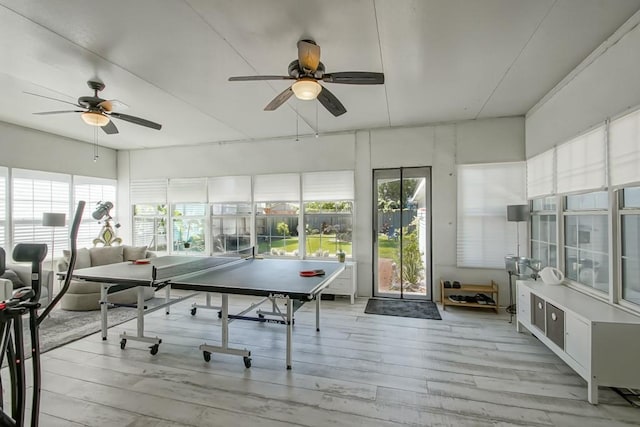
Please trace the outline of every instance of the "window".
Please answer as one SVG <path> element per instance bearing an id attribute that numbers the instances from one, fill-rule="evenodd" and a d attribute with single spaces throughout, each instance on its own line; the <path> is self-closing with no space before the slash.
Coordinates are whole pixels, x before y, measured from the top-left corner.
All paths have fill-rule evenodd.
<path id="1" fill-rule="evenodd" d="M 255 216 L 255 222 L 258 253 L 277 256 L 299 256 L 299 245 L 298 234 L 300 199 L 300 176 L 296 174 L 275 174 L 273 175 L 260 175 L 255 177 L 254 199 L 256 203 Z"/>
<path id="2" fill-rule="evenodd" d="M 517 233 L 507 226 L 507 205 L 522 204 L 525 199 L 525 168 L 523 162 L 511 163 L 464 165 L 458 166 L 458 206 L 457 263 L 458 267 L 504 268 L 504 256 L 511 253 L 515 254 L 517 249 L 516 238 Z"/>
<path id="3" fill-rule="evenodd" d="M 131 201 L 133 205 L 133 245 L 138 246 L 148 246 L 149 250 L 160 252 L 168 252 L 167 231 L 167 181 L 163 179 L 159 180 L 154 180 L 132 181 L 130 188 Z"/>
<path id="4" fill-rule="evenodd" d="M 622 191 L 621 210 L 620 208 L 621 220 L 621 275 L 622 299 L 635 304 L 640 305 L 640 187 L 634 187 L 632 188 L 626 188 Z"/>
<path id="5" fill-rule="evenodd" d="M 7 180 L 8 172 L 7 168 L 0 167 L 0 247 L 6 248 L 7 240 L 6 235 L 7 205 Z"/>
<path id="6" fill-rule="evenodd" d="M 209 197 L 211 204 L 211 224 L 212 250 L 214 254 L 229 253 L 235 253 L 248 254 L 252 247 L 252 210 L 251 206 L 252 194 L 250 176 L 230 176 L 210 178 L 208 183 Z"/>
<path id="7" fill-rule="evenodd" d="M 608 222 L 608 192 L 593 192 L 584 194 L 565 196 L 565 203 L 564 220 L 565 226 L 564 234 L 565 244 L 565 262 L 564 271 L 567 278 L 595 290 L 608 294 L 609 288 Z"/>
<path id="8" fill-rule="evenodd" d="M 206 254 L 205 239 L 205 229 L 207 205 L 203 203 L 179 203 L 172 205 L 172 211 L 171 215 L 172 225 L 172 252 L 193 252 Z"/>
<path id="9" fill-rule="evenodd" d="M 556 201 L 555 197 L 536 198 L 532 201 L 531 224 L 531 257 L 540 260 L 543 266 L 550 266 L 557 267 L 557 224 Z"/>
<path id="10" fill-rule="evenodd" d="M 77 247 L 91 247 L 93 244 L 93 240 L 97 238 L 104 224 L 104 220 L 96 221 L 92 216 L 92 214 L 99 203 L 108 201 L 114 204 L 114 208 L 111 209 L 110 215 L 115 215 L 116 210 L 115 206 L 116 198 L 116 180 L 74 176 L 74 210 L 80 200 L 84 200 L 86 203 L 78 233 L 77 242 Z M 117 221 L 113 220 L 111 225 L 117 233 L 116 225 Z"/>
<path id="11" fill-rule="evenodd" d="M 306 173 L 302 175 L 302 189 L 304 204 L 305 243 L 305 253 L 307 257 L 337 257 L 338 253 L 343 252 L 349 258 L 352 254 L 353 201 L 354 195 L 353 183 L 354 179 L 353 171 L 333 171 L 331 172 L 320 172 Z"/>
<path id="12" fill-rule="evenodd" d="M 70 195 L 70 185 L 71 177 L 67 175 L 18 169 L 13 169 L 12 194 L 13 244 L 24 242 L 33 243 L 33 242 L 46 243 L 49 247 L 48 258 L 62 256 L 62 250 L 68 249 L 68 226 L 60 227 L 44 227 L 42 224 L 43 212 L 64 213 L 69 219 Z M 52 249 L 52 243 L 54 247 L 55 253 Z"/>

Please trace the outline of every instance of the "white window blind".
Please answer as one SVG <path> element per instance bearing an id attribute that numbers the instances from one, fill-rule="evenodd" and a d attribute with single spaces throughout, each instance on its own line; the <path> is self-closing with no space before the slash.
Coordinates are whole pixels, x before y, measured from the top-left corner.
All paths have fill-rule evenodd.
<path id="1" fill-rule="evenodd" d="M 606 154 L 604 125 L 594 130 L 571 140 L 557 147 L 556 151 L 557 155 L 557 192 L 563 194 L 578 191 L 601 189 L 606 188 L 606 176 L 605 172 Z"/>
<path id="2" fill-rule="evenodd" d="M 8 170 L 4 167 L 0 167 L 0 247 L 4 248 L 7 252 L 6 225 L 7 211 L 7 203 L 6 199 L 7 195 L 7 182 Z"/>
<path id="3" fill-rule="evenodd" d="M 207 203 L 207 183 L 205 178 L 178 178 L 169 180 L 168 193 L 169 203 Z"/>
<path id="4" fill-rule="evenodd" d="M 209 202 L 213 203 L 230 202 L 251 202 L 251 176 L 226 176 L 224 177 L 219 177 L 209 178 L 208 184 Z"/>
<path id="5" fill-rule="evenodd" d="M 132 204 L 143 204 L 147 203 L 158 204 L 167 204 L 167 179 L 155 179 L 153 180 L 144 180 L 132 181 L 130 185 L 130 198 Z"/>
<path id="6" fill-rule="evenodd" d="M 318 172 L 304 173 L 302 176 L 302 193 L 304 201 L 346 200 L 354 200 L 354 176 L 353 171 L 327 171 L 325 172 Z"/>
<path id="7" fill-rule="evenodd" d="M 458 267 L 504 268 L 504 256 L 516 252 L 516 229 L 508 226 L 506 215 L 507 205 L 522 204 L 525 200 L 525 162 L 512 163 L 464 165 L 458 167 L 457 263 Z"/>
<path id="8" fill-rule="evenodd" d="M 78 231 L 77 242 L 77 247 L 89 247 L 93 246 L 93 240 L 97 237 L 103 225 L 91 217 L 99 202 L 110 202 L 114 204 L 114 208 L 111 209 L 110 214 L 115 216 L 116 210 L 115 204 L 116 200 L 116 190 L 117 184 L 116 180 L 78 176 L 74 176 L 74 190 L 73 195 L 74 199 L 73 208 L 75 208 L 80 200 L 84 200 L 86 203 L 80 227 Z M 112 225 L 118 222 L 116 218 Z"/>
<path id="9" fill-rule="evenodd" d="M 527 175 L 527 196 L 529 199 L 537 197 L 545 196 L 554 194 L 555 190 L 554 181 L 554 161 L 555 149 L 551 149 L 541 154 L 528 159 L 526 163 Z"/>
<path id="10" fill-rule="evenodd" d="M 611 122 L 609 130 L 609 159 L 611 184 L 615 186 L 625 184 L 640 182 L 640 110 L 639 110 Z"/>
<path id="11" fill-rule="evenodd" d="M 255 177 L 254 192 L 254 202 L 280 201 L 298 201 L 300 197 L 300 179 L 298 174 L 274 174 L 272 175 L 259 175 Z"/>
<path id="12" fill-rule="evenodd" d="M 70 186 L 71 176 L 69 175 L 17 169 L 13 169 L 12 186 L 13 243 L 46 243 L 51 253 L 51 243 L 55 240 L 55 252 L 54 257 L 62 257 L 62 250 L 68 249 L 68 231 L 70 196 Z M 41 224 L 44 212 L 62 213 L 66 215 L 67 224 L 63 227 L 45 227 Z M 49 259 L 52 254 L 48 253 Z"/>

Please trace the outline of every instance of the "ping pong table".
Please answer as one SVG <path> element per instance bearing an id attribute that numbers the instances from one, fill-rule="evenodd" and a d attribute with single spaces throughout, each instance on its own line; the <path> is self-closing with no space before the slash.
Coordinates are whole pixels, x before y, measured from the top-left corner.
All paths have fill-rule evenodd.
<path id="1" fill-rule="evenodd" d="M 246 349 L 229 347 L 229 323 L 236 319 L 248 319 L 243 315 L 265 302 L 272 301 L 274 311 L 259 313 L 258 321 L 286 324 L 286 368 L 292 369 L 292 337 L 294 300 L 307 301 L 316 300 L 316 330 L 319 331 L 321 293 L 344 269 L 344 264 L 330 261 L 271 259 L 231 257 L 205 257 L 163 256 L 149 259 L 148 263 L 125 262 L 75 270 L 72 274 L 74 279 L 101 283 L 102 339 L 107 340 L 107 321 L 108 295 L 123 289 L 137 287 L 137 303 L 131 306 L 137 307 L 137 335 L 120 334 L 121 348 L 124 349 L 128 340 L 140 341 L 152 344 L 150 353 L 155 355 L 162 340 L 158 337 L 144 336 L 144 314 L 165 307 L 168 315 L 170 305 L 203 292 L 221 294 L 220 316 L 221 320 L 221 345 L 204 344 L 199 346 L 205 361 L 209 361 L 213 352 L 242 356 L 246 368 L 251 366 L 251 352 Z M 236 315 L 229 314 L 229 298 L 233 294 L 263 297 L 258 303 L 252 303 L 249 308 Z M 145 308 L 144 287 L 150 286 L 156 289 L 165 289 L 165 303 L 149 309 Z M 171 298 L 170 289 L 185 290 L 194 292 L 181 298 Z M 302 277 L 300 272 L 320 271 L 325 274 Z M 279 310 L 277 303 L 284 301 L 287 310 Z M 279 316 L 281 320 L 267 319 L 265 314 Z"/>

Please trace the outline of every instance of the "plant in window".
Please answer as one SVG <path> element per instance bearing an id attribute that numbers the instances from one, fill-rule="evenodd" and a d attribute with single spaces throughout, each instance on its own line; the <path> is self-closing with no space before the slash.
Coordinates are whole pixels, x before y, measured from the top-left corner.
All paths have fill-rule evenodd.
<path id="1" fill-rule="evenodd" d="M 402 227 L 402 263 L 400 263 L 399 254 L 396 255 L 396 265 L 402 264 L 401 278 L 405 285 L 407 291 L 417 291 L 423 278 L 424 266 L 421 253 L 419 249 L 418 232 L 417 222 L 419 222 L 417 217 L 406 227 Z"/>
<path id="2" fill-rule="evenodd" d="M 279 223 L 278 223 L 276 228 L 277 232 L 283 236 L 283 247 L 286 247 L 286 238 L 289 233 L 289 228 L 286 222 L 281 222 Z M 284 253 L 280 253 L 278 254 L 284 255 Z"/>

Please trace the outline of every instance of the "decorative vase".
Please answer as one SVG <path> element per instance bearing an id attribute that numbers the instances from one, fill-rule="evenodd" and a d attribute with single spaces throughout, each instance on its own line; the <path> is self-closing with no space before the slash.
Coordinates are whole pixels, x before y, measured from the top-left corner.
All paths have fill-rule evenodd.
<path id="1" fill-rule="evenodd" d="M 342 251 L 337 254 L 339 262 L 344 263 L 346 258 L 346 254 Z"/>

